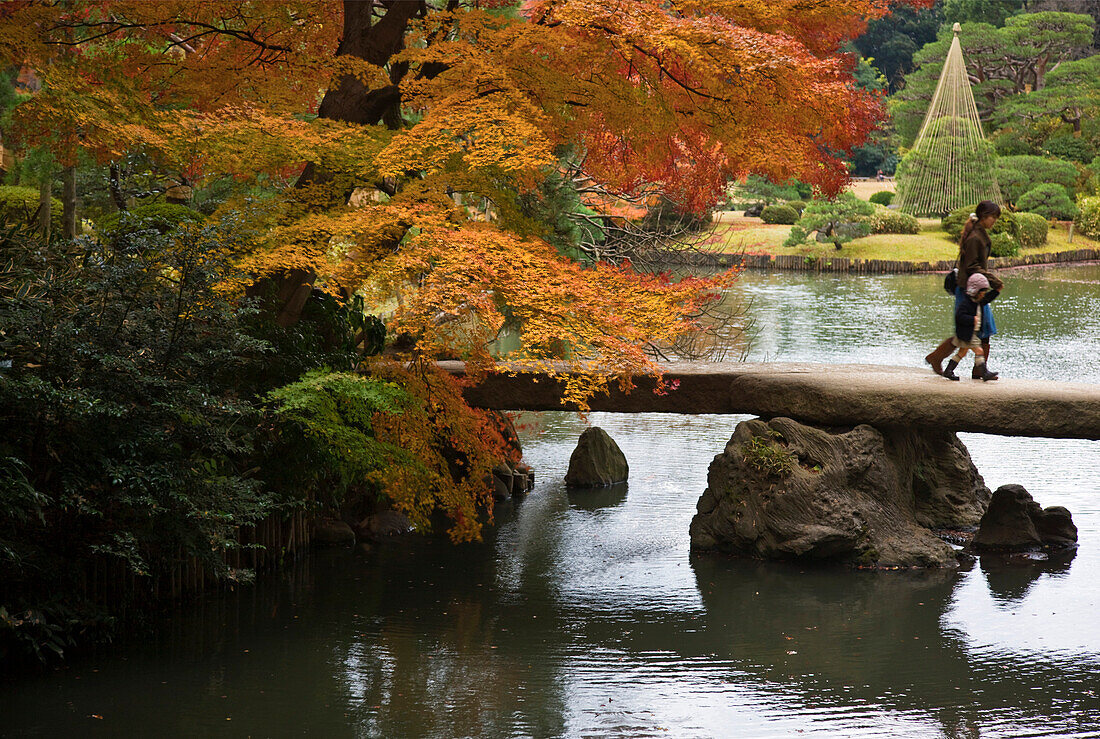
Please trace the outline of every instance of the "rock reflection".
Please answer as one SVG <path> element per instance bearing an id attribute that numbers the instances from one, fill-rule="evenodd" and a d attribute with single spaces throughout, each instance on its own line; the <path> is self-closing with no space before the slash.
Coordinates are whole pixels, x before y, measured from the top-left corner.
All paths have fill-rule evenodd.
<path id="1" fill-rule="evenodd" d="M 628 489 L 628 482 L 621 482 L 609 486 L 588 488 L 568 488 L 568 499 L 571 507 L 589 511 L 597 511 L 601 509 L 617 507 L 625 503 L 627 499 Z"/>
<path id="2" fill-rule="evenodd" d="M 1064 576 L 1069 572 L 1070 566 L 1077 553 L 1077 547 L 1069 547 L 1048 553 L 983 554 L 980 559 L 980 568 L 988 585 L 990 592 L 998 602 L 1005 604 L 1017 603 L 1025 598 L 1035 582 L 1044 575 L 1058 577 Z"/>

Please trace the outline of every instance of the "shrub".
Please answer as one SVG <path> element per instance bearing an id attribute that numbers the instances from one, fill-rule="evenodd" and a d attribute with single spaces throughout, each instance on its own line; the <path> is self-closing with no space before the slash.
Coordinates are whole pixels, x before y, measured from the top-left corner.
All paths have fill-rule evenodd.
<path id="1" fill-rule="evenodd" d="M 35 188 L 16 186 L 0 186 L 0 225 L 13 225 L 32 228 L 36 227 L 36 216 L 39 205 L 39 191 Z M 62 202 L 56 198 L 51 198 L 51 229 L 55 232 L 60 232 L 62 228 Z"/>
<path id="2" fill-rule="evenodd" d="M 182 558 L 194 557 L 217 577 L 240 578 L 244 573 L 232 570 L 221 554 L 236 544 L 237 528 L 259 520 L 278 506 L 249 471 L 258 412 L 235 391 L 234 380 L 247 364 L 261 364 L 269 347 L 243 333 L 240 320 L 251 308 L 231 301 L 213 288 L 233 274 L 223 254 L 237 245 L 210 227 L 163 236 L 147 230 L 121 250 L 104 241 L 84 239 L 75 250 L 40 249 L 30 258 L 8 259 L 29 252 L 20 235 L 0 235 L 0 265 L 11 265 L 0 281 L 0 355 L 11 364 L 0 371 L 0 461 L 15 481 L 0 481 L 0 491 L 17 489 L 16 506 L 0 506 L 0 605 L 12 613 L 38 612 L 53 599 L 71 600 L 88 565 L 105 561 L 121 563 L 143 583 L 163 574 Z"/>
<path id="3" fill-rule="evenodd" d="M 116 212 L 100 218 L 95 227 L 100 236 L 107 239 L 112 239 L 124 233 L 132 233 L 145 230 L 154 230 L 161 234 L 175 230 L 181 223 L 201 223 L 206 219 L 199 213 L 183 205 L 164 203 L 151 203 L 137 206 L 129 210 Z"/>
<path id="4" fill-rule="evenodd" d="M 867 217 L 874 214 L 875 206 L 858 198 L 850 192 L 843 192 L 835 200 L 815 200 L 807 206 L 802 215 L 794 226 L 783 246 L 794 246 L 808 241 L 810 233 L 817 232 L 819 241 L 829 241 L 839 250 L 845 242 L 870 234 L 871 227 Z"/>
<path id="5" fill-rule="evenodd" d="M 1076 213 L 1076 208 L 1063 185 L 1050 183 L 1035 186 L 1022 195 L 1017 202 L 1017 206 L 1020 210 L 1039 214 L 1046 218 L 1063 220 L 1072 219 Z"/>
<path id="6" fill-rule="evenodd" d="M 799 212 L 789 205 L 781 204 L 779 205 L 768 205 L 761 212 L 760 217 L 765 223 L 772 224 L 777 224 L 792 225 L 799 219 Z"/>
<path id="7" fill-rule="evenodd" d="M 1100 237 L 1100 196 L 1088 196 L 1080 199 L 1077 204 L 1078 211 L 1074 220 L 1075 228 L 1082 235 L 1094 238 Z"/>
<path id="8" fill-rule="evenodd" d="M 885 206 L 889 206 L 892 202 L 896 194 L 892 191 L 883 190 L 870 195 L 869 202 Z"/>
<path id="9" fill-rule="evenodd" d="M 797 211 L 799 215 L 803 212 L 807 205 L 807 203 L 803 200 L 797 199 L 795 200 L 789 200 L 786 204 Z"/>
<path id="10" fill-rule="evenodd" d="M 1023 212 L 1015 214 L 1019 227 L 1019 241 L 1022 248 L 1027 249 L 1038 248 L 1047 242 L 1049 229 L 1049 223 L 1047 219 L 1037 213 Z"/>
<path id="11" fill-rule="evenodd" d="M 1087 140 L 1068 132 L 1060 132 L 1052 135 L 1044 141 L 1043 148 L 1046 153 L 1052 156 L 1076 161 L 1087 164 L 1092 160 L 1096 152 Z"/>
<path id="12" fill-rule="evenodd" d="M 880 234 L 917 234 L 920 230 L 920 222 L 913 216 L 899 211 L 881 210 L 874 213 L 870 218 L 871 233 Z"/>
<path id="13" fill-rule="evenodd" d="M 997 160 L 994 171 L 1003 196 L 1007 202 L 1017 204 L 1021 196 L 1036 186 L 1045 183 L 1052 183 L 1060 185 L 1072 192 L 1078 177 L 1077 168 L 1070 161 L 1037 156 L 1004 156 Z"/>
<path id="14" fill-rule="evenodd" d="M 1014 238 L 1006 233 L 990 233 L 991 247 L 990 255 L 993 257 L 1010 257 L 1018 254 L 1020 247 L 1020 243 Z"/>
<path id="15" fill-rule="evenodd" d="M 945 215 L 941 222 L 943 229 L 956 241 L 960 238 L 963 228 L 970 214 L 976 210 L 976 204 L 958 208 Z M 1007 233 L 1015 239 L 1019 240 L 1019 227 L 1014 213 L 1002 208 L 1001 215 L 991 230 L 991 233 Z"/>

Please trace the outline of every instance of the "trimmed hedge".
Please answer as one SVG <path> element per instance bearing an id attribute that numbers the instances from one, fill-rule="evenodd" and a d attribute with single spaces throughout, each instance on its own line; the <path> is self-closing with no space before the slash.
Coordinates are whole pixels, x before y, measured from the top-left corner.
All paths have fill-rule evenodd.
<path id="1" fill-rule="evenodd" d="M 1078 212 L 1074 220 L 1075 229 L 1084 236 L 1093 237 L 1100 237 L 1100 195 L 1080 198 L 1077 204 Z"/>
<path id="2" fill-rule="evenodd" d="M 1013 237 L 1005 233 L 990 233 L 991 249 L 990 255 L 993 257 L 1012 257 L 1018 254 L 1020 247 L 1020 243 Z"/>
<path id="3" fill-rule="evenodd" d="M 900 211 L 880 210 L 869 217 L 872 233 L 881 234 L 916 234 L 920 232 L 920 224 L 917 218 L 909 214 Z"/>
<path id="4" fill-rule="evenodd" d="M 807 205 L 806 201 L 800 200 L 790 200 L 785 204 L 794 209 L 800 214 L 803 212 Z"/>
<path id="5" fill-rule="evenodd" d="M 37 225 L 35 218 L 39 204 L 39 190 L 35 188 L 18 186 L 0 186 L 0 224 L 9 225 L 13 224 L 33 228 Z M 51 229 L 59 233 L 63 227 L 62 212 L 63 206 L 60 200 L 56 198 L 51 198 Z"/>
<path id="6" fill-rule="evenodd" d="M 960 238 L 963 227 L 970 215 L 976 208 L 976 204 L 958 208 L 945 215 L 941 222 L 942 228 L 956 240 Z M 1019 240 L 1019 227 L 1014 213 L 1002 208 L 1000 216 L 989 233 L 1008 233 L 1013 239 Z"/>
<path id="7" fill-rule="evenodd" d="M 895 196 L 895 192 L 883 190 L 870 195 L 869 202 L 885 206 L 889 206 L 892 202 Z"/>
<path id="8" fill-rule="evenodd" d="M 1037 213 L 1027 212 L 1014 214 L 1019 226 L 1019 241 L 1022 248 L 1027 249 L 1037 248 L 1048 242 L 1049 224 L 1047 219 Z"/>
<path id="9" fill-rule="evenodd" d="M 1016 203 L 1019 210 L 1038 214 L 1050 219 L 1068 220 L 1073 218 L 1076 214 L 1076 207 L 1070 198 L 1065 187 L 1059 184 L 1047 183 L 1035 186 L 1022 195 Z"/>
<path id="10" fill-rule="evenodd" d="M 766 223 L 771 224 L 793 225 L 799 218 L 799 214 L 797 210 L 789 205 L 784 204 L 780 205 L 769 205 L 764 208 L 760 215 L 761 219 Z"/>

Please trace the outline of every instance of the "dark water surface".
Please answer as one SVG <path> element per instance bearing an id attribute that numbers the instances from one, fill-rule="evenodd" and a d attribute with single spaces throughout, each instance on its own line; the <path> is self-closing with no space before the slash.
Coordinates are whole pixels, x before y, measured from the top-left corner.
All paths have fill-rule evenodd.
<path id="1" fill-rule="evenodd" d="M 180 609 L 148 639 L 43 675 L 0 682 L 0 736 L 647 737 L 925 737 L 1100 736 L 1100 443 L 961 435 L 990 487 L 1019 482 L 1043 505 L 1068 506 L 1080 531 L 1080 549 L 1062 561 L 1007 566 L 986 561 L 952 572 L 851 572 L 689 556 L 687 529 L 710 462 L 743 417 L 592 414 L 590 420 L 616 438 L 632 465 L 630 483 L 598 491 L 566 491 L 561 481 L 583 421 L 568 413 L 524 414 L 525 455 L 540 477 L 528 499 L 498 510 L 498 527 L 483 544 L 457 547 L 435 540 L 413 540 L 363 553 L 329 550 L 239 593 L 213 594 Z M 935 276 L 850 277 L 748 274 L 734 290 L 737 300 L 752 296 L 758 334 L 750 359 L 883 363 L 914 366 L 950 329 L 950 302 Z M 1100 382 L 1100 266 L 1010 272 L 1010 291 L 999 302 L 992 365 L 1007 376 Z"/>

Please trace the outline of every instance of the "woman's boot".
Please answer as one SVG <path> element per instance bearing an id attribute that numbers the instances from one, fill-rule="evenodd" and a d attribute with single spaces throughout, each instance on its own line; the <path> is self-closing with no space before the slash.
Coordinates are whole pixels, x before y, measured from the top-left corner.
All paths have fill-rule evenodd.
<path id="1" fill-rule="evenodd" d="M 942 361 L 952 353 L 953 347 L 952 339 L 949 337 L 931 353 L 925 357 L 925 361 L 930 364 L 934 372 L 938 375 L 943 375 Z"/>
<path id="2" fill-rule="evenodd" d="M 954 370 L 958 365 L 958 361 L 953 359 L 948 362 L 946 368 L 942 371 L 942 376 L 950 380 L 957 381 L 961 380 L 958 376 L 954 374 Z"/>

